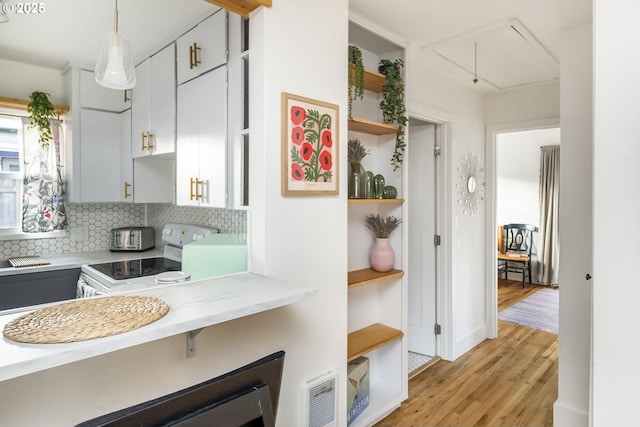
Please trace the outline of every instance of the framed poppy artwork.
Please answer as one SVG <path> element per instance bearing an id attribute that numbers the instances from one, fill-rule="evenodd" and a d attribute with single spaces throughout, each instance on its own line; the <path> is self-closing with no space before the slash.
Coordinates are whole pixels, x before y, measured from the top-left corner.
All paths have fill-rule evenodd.
<path id="1" fill-rule="evenodd" d="M 282 196 L 307 195 L 337 195 L 339 191 L 338 178 L 338 115 L 339 107 L 336 105 L 283 92 L 282 97 Z"/>

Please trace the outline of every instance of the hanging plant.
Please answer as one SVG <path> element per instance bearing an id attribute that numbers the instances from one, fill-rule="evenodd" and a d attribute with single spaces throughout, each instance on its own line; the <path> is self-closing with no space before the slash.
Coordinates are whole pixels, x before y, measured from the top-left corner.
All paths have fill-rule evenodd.
<path id="1" fill-rule="evenodd" d="M 349 118 L 351 118 L 352 102 L 356 99 L 363 99 L 364 93 L 364 68 L 361 50 L 357 46 L 349 45 L 349 63 L 353 65 L 353 71 L 349 70 L 348 89 L 348 110 Z"/>
<path id="2" fill-rule="evenodd" d="M 404 64 L 402 59 L 397 59 L 393 61 L 386 59 L 381 59 L 379 66 L 380 73 L 386 76 L 386 82 L 383 88 L 383 98 L 379 105 L 383 115 L 383 122 L 389 124 L 397 124 L 398 128 L 396 135 L 396 143 L 394 152 L 392 156 L 391 161 L 394 171 L 400 168 L 403 160 L 403 155 L 406 145 L 404 137 L 407 122 L 404 92 L 404 84 L 402 78 Z"/>
<path id="3" fill-rule="evenodd" d="M 40 142 L 43 148 L 47 148 L 50 142 L 53 138 L 50 123 L 50 119 L 59 119 L 59 115 L 50 101 L 47 93 L 35 91 L 30 94 L 30 101 L 27 107 L 27 112 L 29 113 L 30 123 L 29 128 L 35 128 L 38 130 L 40 137 Z"/>

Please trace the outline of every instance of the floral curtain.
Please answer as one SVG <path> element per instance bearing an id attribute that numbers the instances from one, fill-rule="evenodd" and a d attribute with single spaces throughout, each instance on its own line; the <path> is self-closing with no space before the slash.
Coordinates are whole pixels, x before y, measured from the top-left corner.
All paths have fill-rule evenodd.
<path id="1" fill-rule="evenodd" d="M 30 121 L 28 118 L 23 118 L 24 156 L 23 214 L 22 221 L 23 232 L 31 233 L 47 232 L 66 229 L 67 221 L 63 199 L 64 192 L 63 167 L 61 160 L 61 150 L 63 146 L 63 135 L 61 123 L 57 120 L 51 120 L 51 127 L 53 139 L 47 144 L 40 143 L 38 130 L 29 128 Z"/>

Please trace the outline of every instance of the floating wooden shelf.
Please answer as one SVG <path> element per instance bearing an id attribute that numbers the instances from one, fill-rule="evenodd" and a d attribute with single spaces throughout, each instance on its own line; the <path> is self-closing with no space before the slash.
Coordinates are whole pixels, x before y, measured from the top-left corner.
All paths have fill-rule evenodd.
<path id="1" fill-rule="evenodd" d="M 386 83 L 386 76 L 378 72 L 366 69 L 364 71 L 364 89 L 367 90 L 378 93 L 383 93 L 383 88 Z M 352 75 L 355 71 L 353 64 L 349 64 L 349 71 Z M 351 80 L 354 76 L 349 76 Z"/>
<path id="2" fill-rule="evenodd" d="M 393 269 L 388 272 L 378 272 L 369 267 L 364 269 L 358 270 L 348 272 L 348 287 L 353 288 L 366 285 L 388 279 L 402 277 L 405 273 L 401 270 Z"/>
<path id="3" fill-rule="evenodd" d="M 272 0 L 204 0 L 213 4 L 226 9 L 230 11 L 238 14 L 248 19 L 250 12 L 261 6 L 272 7 Z"/>
<path id="4" fill-rule="evenodd" d="M 395 199 L 348 199 L 348 203 L 351 204 L 375 204 L 379 203 L 386 204 L 400 204 L 404 203 L 405 199 L 401 198 L 397 198 Z"/>
<path id="5" fill-rule="evenodd" d="M 12 98 L 0 97 L 0 107 L 20 109 L 26 111 L 28 104 L 31 102 L 27 100 L 23 100 Z M 68 112 L 70 107 L 66 106 L 53 104 L 55 110 L 60 114 L 64 114 Z"/>
<path id="6" fill-rule="evenodd" d="M 364 133 L 378 136 L 383 135 L 396 134 L 398 127 L 394 125 L 382 123 L 365 119 L 352 117 L 348 122 L 348 129 L 351 131 L 360 132 Z"/>
<path id="7" fill-rule="evenodd" d="M 348 338 L 347 363 L 372 351 L 382 347 L 394 341 L 402 339 L 404 335 L 402 331 L 377 323 L 376 323 L 348 334 Z"/>

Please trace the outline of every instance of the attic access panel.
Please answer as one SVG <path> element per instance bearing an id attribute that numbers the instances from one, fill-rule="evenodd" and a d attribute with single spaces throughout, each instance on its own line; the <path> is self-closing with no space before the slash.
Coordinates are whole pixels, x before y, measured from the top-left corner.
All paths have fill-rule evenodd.
<path id="1" fill-rule="evenodd" d="M 509 21 L 486 28 L 447 39 L 425 47 L 446 67 L 455 68 L 458 79 L 467 79 L 471 82 L 477 69 L 478 79 L 498 90 L 502 90 L 541 83 L 559 78 L 559 64 L 557 60 L 528 30 L 520 21 L 514 19 Z M 475 52 L 477 42 L 477 57 Z"/>

